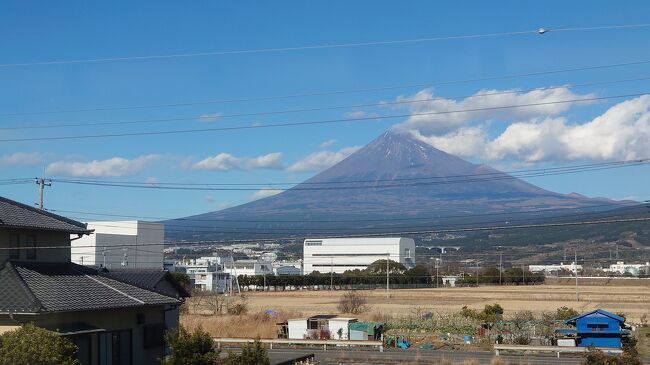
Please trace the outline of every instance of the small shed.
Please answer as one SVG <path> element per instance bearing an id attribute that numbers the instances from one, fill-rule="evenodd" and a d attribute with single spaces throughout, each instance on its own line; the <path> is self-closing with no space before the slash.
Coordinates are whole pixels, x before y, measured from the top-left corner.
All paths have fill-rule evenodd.
<path id="1" fill-rule="evenodd" d="M 350 340 L 380 340 L 383 329 L 384 324 L 380 322 L 354 322 L 349 324 Z"/>
<path id="2" fill-rule="evenodd" d="M 287 320 L 288 336 L 286 336 L 290 339 L 305 339 L 307 336 L 307 318 L 298 318 L 292 319 Z"/>
<path id="3" fill-rule="evenodd" d="M 343 340 L 349 340 L 349 324 L 357 322 L 357 318 L 336 317 L 329 319 L 329 328 L 330 334 L 332 339 Z M 339 329 L 342 335 L 339 338 Z"/>
<path id="4" fill-rule="evenodd" d="M 607 311 L 601 309 L 597 309 L 566 320 L 565 323 L 575 326 L 576 344 L 580 347 L 586 347 L 621 348 L 623 335 L 629 333 L 624 328 L 625 319 L 622 317 Z"/>

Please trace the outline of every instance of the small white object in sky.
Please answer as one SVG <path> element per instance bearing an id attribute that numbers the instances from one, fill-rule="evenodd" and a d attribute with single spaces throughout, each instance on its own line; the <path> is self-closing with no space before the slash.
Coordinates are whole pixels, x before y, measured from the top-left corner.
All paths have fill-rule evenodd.
<path id="1" fill-rule="evenodd" d="M 541 35 L 546 33 L 547 31 L 548 33 L 548 30 L 544 28 L 539 28 L 538 30 L 538 34 L 540 34 Z"/>

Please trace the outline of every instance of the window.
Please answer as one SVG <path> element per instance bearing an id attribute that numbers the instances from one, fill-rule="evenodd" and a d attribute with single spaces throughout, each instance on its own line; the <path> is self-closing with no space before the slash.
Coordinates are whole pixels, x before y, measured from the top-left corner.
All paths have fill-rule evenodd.
<path id="1" fill-rule="evenodd" d="M 405 256 L 406 258 L 410 258 L 411 256 L 411 252 L 409 248 L 405 248 Z"/>
<path id="2" fill-rule="evenodd" d="M 595 332 L 599 332 L 607 330 L 609 326 L 605 323 L 588 323 L 587 326 L 587 328 Z"/>
<path id="3" fill-rule="evenodd" d="M 34 235 L 27 235 L 25 241 L 25 245 L 27 249 L 26 251 L 26 255 L 28 260 L 32 260 L 36 259 L 36 239 Z"/>
<path id="4" fill-rule="evenodd" d="M 131 355 L 132 351 L 131 338 L 131 330 L 122 330 L 120 331 L 115 331 L 100 333 L 98 338 L 99 342 L 99 365 L 131 365 Z"/>
<path id="5" fill-rule="evenodd" d="M 10 251 L 10 259 L 19 259 L 19 235 L 17 234 L 11 234 L 10 237 L 10 247 L 12 248 Z"/>
<path id="6" fill-rule="evenodd" d="M 322 241 L 318 240 L 307 240 L 306 242 L 305 240 L 305 245 L 308 246 L 322 246 Z"/>
<path id="7" fill-rule="evenodd" d="M 164 345 L 164 341 L 165 325 L 163 324 L 152 324 L 144 326 L 144 332 L 143 336 L 144 344 L 143 343 L 144 348 L 158 347 Z"/>

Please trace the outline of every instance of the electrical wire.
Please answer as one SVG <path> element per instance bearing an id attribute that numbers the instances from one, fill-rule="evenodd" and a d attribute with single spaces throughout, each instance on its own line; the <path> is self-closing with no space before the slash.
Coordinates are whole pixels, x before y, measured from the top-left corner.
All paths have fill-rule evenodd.
<path id="1" fill-rule="evenodd" d="M 364 42 L 310 45 L 287 47 L 247 49 L 168 54 L 164 55 L 131 56 L 66 60 L 58 60 L 0 64 L 0 68 L 10 68 L 30 66 L 59 65 L 89 63 L 93 63 L 142 60 L 152 60 L 214 56 L 221 56 L 243 54 L 253 54 L 286 52 L 310 50 L 335 49 L 386 45 L 409 44 L 439 41 L 487 38 L 522 35 L 540 35 L 540 29 L 531 30 L 500 32 L 465 35 L 456 35 L 394 40 L 387 40 Z M 549 29 L 545 32 L 568 32 L 623 29 L 650 27 L 648 23 L 584 27 Z"/>
<path id="2" fill-rule="evenodd" d="M 28 115 L 51 114 L 125 110 L 202 105 L 207 104 L 221 104 L 280 100 L 305 97 L 328 96 L 352 93 L 360 93 L 400 89 L 429 87 L 490 81 L 556 74 L 604 69 L 650 64 L 650 60 L 640 60 L 627 62 L 560 69 L 556 69 L 504 75 L 498 75 L 476 78 L 429 82 L 423 83 L 404 84 L 343 90 L 337 90 L 269 96 L 241 98 L 193 101 L 170 103 L 163 103 L 147 105 L 114 106 L 96 107 L 55 110 L 20 112 L 10 112 L 0 113 L 0 116 L 13 116 Z"/>
<path id="3" fill-rule="evenodd" d="M 354 109 L 372 107 L 381 107 L 407 105 L 429 102 L 437 100 L 483 98 L 503 95 L 525 93 L 563 89 L 571 89 L 580 87 L 600 85 L 605 85 L 629 82 L 650 80 L 649 76 L 629 79 L 615 80 L 547 87 L 541 87 L 519 90 L 512 90 L 482 93 L 468 95 L 444 97 L 436 97 L 413 100 L 408 100 L 384 101 L 377 103 L 373 103 L 319 107 L 253 112 L 246 112 L 230 114 L 219 114 L 217 118 L 220 120 L 231 118 L 295 113 L 323 111 L 345 109 Z M 17 126 L 0 126 L 0 130 L 56 129 L 74 127 L 106 126 L 119 125 L 130 125 L 160 123 L 182 121 L 203 120 L 205 116 L 184 116 L 184 117 L 150 119 L 123 121 L 98 121 L 78 123 L 50 124 L 30 124 L 26 122 L 19 122 Z"/>

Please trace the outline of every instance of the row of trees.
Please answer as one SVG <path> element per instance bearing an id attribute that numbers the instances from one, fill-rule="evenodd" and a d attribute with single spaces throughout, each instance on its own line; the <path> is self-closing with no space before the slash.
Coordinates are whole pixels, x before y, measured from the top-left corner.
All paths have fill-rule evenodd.
<path id="1" fill-rule="evenodd" d="M 325 272 L 323 273 L 316 271 L 306 275 L 294 275 L 264 276 L 260 275 L 254 276 L 238 276 L 238 281 L 240 286 L 275 287 L 328 286 L 332 284 L 336 286 L 377 285 L 385 285 L 386 281 L 386 260 L 379 260 L 368 266 L 365 270 L 351 270 L 341 274 Z M 435 284 L 435 280 L 424 266 L 418 265 L 411 269 L 407 269 L 400 263 L 389 260 L 389 275 L 390 284 Z"/>
<path id="2" fill-rule="evenodd" d="M 351 270 L 341 274 L 325 272 L 315 272 L 305 275 L 259 276 L 238 276 L 239 285 L 243 287 L 273 287 L 277 288 L 315 286 L 349 286 L 386 285 L 386 260 L 378 260 L 363 270 Z M 478 277 L 478 284 L 523 285 L 540 284 L 544 282 L 544 275 L 517 268 L 509 268 L 501 271 L 493 266 L 480 271 Z M 442 275 L 438 276 L 432 275 L 426 267 L 418 265 L 411 269 L 407 269 L 400 263 L 389 260 L 388 268 L 390 285 L 424 285 L 435 286 L 438 279 L 438 285 L 442 285 Z M 477 285 L 477 275 L 473 273 L 463 277 L 457 285 Z"/>

